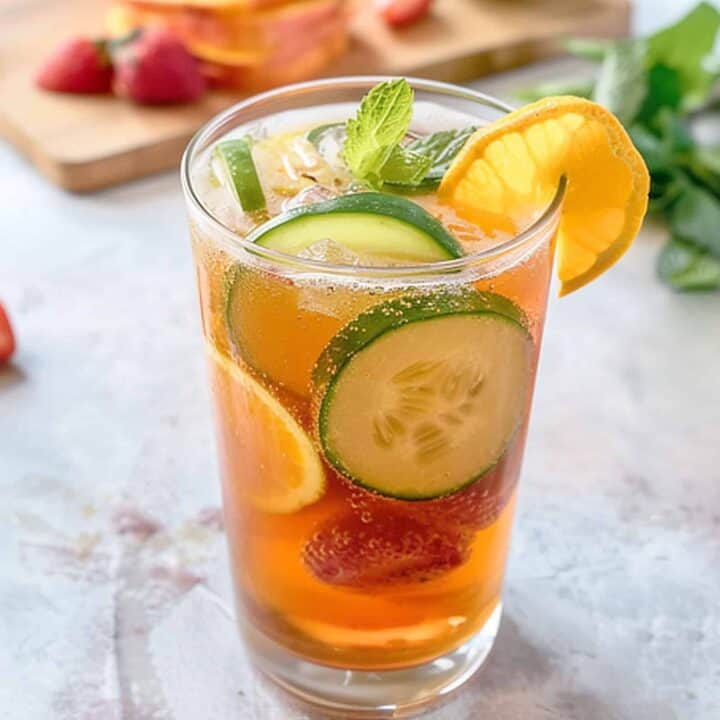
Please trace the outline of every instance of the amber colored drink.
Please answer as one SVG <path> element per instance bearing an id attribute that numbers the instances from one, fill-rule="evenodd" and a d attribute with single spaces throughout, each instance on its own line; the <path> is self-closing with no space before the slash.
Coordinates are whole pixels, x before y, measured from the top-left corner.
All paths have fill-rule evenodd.
<path id="1" fill-rule="evenodd" d="M 455 670 L 442 682 L 449 685 L 485 657 L 495 634 L 549 283 L 556 218 L 551 210 L 526 234 L 516 239 L 497 218 L 492 227 L 443 205 L 432 190 L 410 197 L 459 241 L 466 255 L 448 264 L 364 262 L 324 236 L 292 258 L 251 242 L 265 222 L 290 210 L 355 192 L 344 173 L 333 170 L 306 137 L 314 115 L 284 113 L 282 90 L 270 104 L 240 106 L 209 129 L 190 153 L 191 231 L 217 429 L 226 527 L 241 625 L 261 667 L 304 698 L 332 708 L 403 707 L 424 698 L 402 674 L 411 701 L 395 688 L 367 691 L 368 673 L 428 668 L 441 657 L 453 658 Z M 255 163 L 268 200 L 264 213 L 250 217 L 232 208 L 211 176 L 211 156 L 200 152 L 250 124 L 254 133 L 266 114 L 273 115 L 254 143 Z M 459 111 L 444 108 L 443 86 L 428 83 L 415 88 L 420 98 L 411 130 L 421 133 L 459 125 Z M 321 106 L 314 119 L 344 120 L 348 108 L 334 103 L 333 86 L 319 84 L 306 103 Z M 503 109 L 463 90 L 463 110 L 476 124 L 501 114 Z M 357 681 L 357 695 L 334 690 L 332 668 L 350 672 Z M 327 679 L 306 681 L 300 667 L 327 668 Z M 372 82 L 348 81 L 358 99 Z"/>

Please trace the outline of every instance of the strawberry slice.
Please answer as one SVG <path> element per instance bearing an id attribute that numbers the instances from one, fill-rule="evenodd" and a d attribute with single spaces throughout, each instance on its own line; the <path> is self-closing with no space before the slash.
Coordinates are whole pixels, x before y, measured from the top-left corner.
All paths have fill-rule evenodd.
<path id="1" fill-rule="evenodd" d="M 198 62 L 179 38 L 171 32 L 162 28 L 151 28 L 131 35 L 129 41 L 119 44 L 115 54 L 116 74 L 114 88 L 117 94 L 142 104 L 169 104 L 193 102 L 201 96 L 205 89 L 205 81 Z"/>
<path id="2" fill-rule="evenodd" d="M 375 0 L 375 9 L 388 24 L 394 27 L 400 27 L 412 24 L 420 20 L 428 14 L 431 6 L 431 0 Z"/>
<path id="3" fill-rule="evenodd" d="M 106 43 L 101 40 L 94 40 L 82 37 L 75 37 L 62 44 L 43 64 L 36 75 L 35 82 L 40 88 L 55 92 L 86 94 L 96 94 L 109 92 L 112 86 L 113 70 L 107 51 Z"/>
<path id="4" fill-rule="evenodd" d="M 14 353 L 16 345 L 14 336 L 8 316 L 4 306 L 0 302 L 0 365 L 6 363 Z"/>
<path id="5" fill-rule="evenodd" d="M 497 465 L 466 488 L 451 495 L 424 503 L 424 511 L 440 525 L 453 524 L 472 531 L 479 531 L 493 524 L 511 499 L 516 487 L 521 466 L 524 432 L 522 437 L 514 442 Z"/>
<path id="6" fill-rule="evenodd" d="M 452 526 L 440 528 L 415 518 L 410 513 L 386 503 L 380 512 L 368 513 L 347 512 L 330 518 L 314 534 L 303 551 L 305 563 L 318 579 L 329 584 L 356 587 L 374 586 L 404 582 L 422 582 L 433 578 L 462 564 L 467 558 L 468 538 L 464 532 Z"/>

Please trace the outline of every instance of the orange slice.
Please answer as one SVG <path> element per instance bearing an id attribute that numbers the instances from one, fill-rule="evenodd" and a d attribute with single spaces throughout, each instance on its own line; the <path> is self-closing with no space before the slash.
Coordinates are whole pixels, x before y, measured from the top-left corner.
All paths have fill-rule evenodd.
<path id="1" fill-rule="evenodd" d="M 647 208 L 650 177 L 643 160 L 620 123 L 608 110 L 590 101 L 569 96 L 546 98 L 517 110 L 477 131 L 469 140 L 444 177 L 439 190 L 441 198 L 469 219 L 481 213 L 510 217 L 520 229 L 527 226 L 552 199 L 562 176 L 567 177 L 567 188 L 558 232 L 557 247 L 558 274 L 561 282 L 560 295 L 568 294 L 589 282 L 613 265 L 629 247 L 638 232 Z"/>
<path id="2" fill-rule="evenodd" d="M 320 499 L 325 491 L 326 482 L 321 461 L 310 439 L 296 420 L 268 390 L 211 345 L 207 344 L 211 381 L 217 406 L 219 437 L 226 493 L 238 500 L 237 506 L 246 501 L 261 511 L 281 514 L 292 513 Z"/>

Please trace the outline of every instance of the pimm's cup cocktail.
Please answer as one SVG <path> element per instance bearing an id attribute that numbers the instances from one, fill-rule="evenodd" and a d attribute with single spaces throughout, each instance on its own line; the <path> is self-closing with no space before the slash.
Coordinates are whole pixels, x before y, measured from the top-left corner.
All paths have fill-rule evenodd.
<path id="1" fill-rule="evenodd" d="M 522 114 L 476 92 L 434 82 L 353 78 L 307 83 L 248 99 L 217 118 L 197 134 L 185 155 L 183 170 L 217 428 L 225 517 L 240 626 L 257 665 L 287 689 L 311 703 L 349 715 L 380 715 L 412 711 L 462 683 L 487 657 L 499 625 L 503 579 L 556 242 L 562 290 L 572 290 L 606 268 L 632 240 L 643 213 L 643 167 L 614 119 L 590 103 L 566 97 Z M 615 185 L 584 201 L 605 173 L 613 172 Z M 577 240 L 582 211 L 594 220 L 581 243 Z"/>

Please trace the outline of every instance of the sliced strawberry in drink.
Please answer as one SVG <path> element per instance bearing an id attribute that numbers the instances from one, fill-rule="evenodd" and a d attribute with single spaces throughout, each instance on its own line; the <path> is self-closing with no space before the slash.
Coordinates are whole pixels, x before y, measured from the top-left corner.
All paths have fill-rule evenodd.
<path id="1" fill-rule="evenodd" d="M 476 531 L 489 526 L 495 521 L 509 500 L 515 483 L 503 485 L 502 473 L 495 468 L 483 478 L 475 482 L 471 486 L 452 495 L 429 503 L 426 511 L 441 523 L 453 523 Z"/>
<path id="2" fill-rule="evenodd" d="M 510 500 L 516 487 L 522 458 L 523 438 L 514 442 L 497 465 L 469 486 L 451 495 L 424 503 L 424 511 L 440 525 L 453 524 L 475 531 L 483 529 L 495 522 Z"/>
<path id="3" fill-rule="evenodd" d="M 467 559 L 468 539 L 463 531 L 453 526 L 441 527 L 416 519 L 410 512 L 385 506 L 381 512 L 349 512 L 332 517 L 318 529 L 304 548 L 304 561 L 318 579 L 329 584 L 358 587 L 374 586 L 404 582 L 421 582 L 429 580 L 462 564 Z"/>

